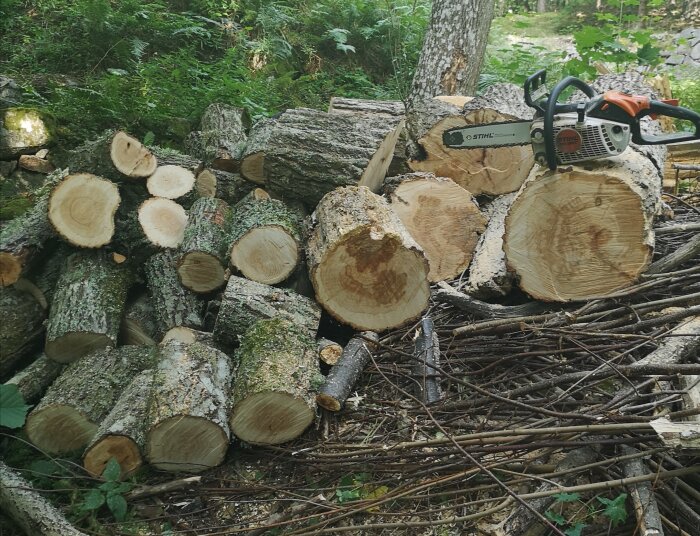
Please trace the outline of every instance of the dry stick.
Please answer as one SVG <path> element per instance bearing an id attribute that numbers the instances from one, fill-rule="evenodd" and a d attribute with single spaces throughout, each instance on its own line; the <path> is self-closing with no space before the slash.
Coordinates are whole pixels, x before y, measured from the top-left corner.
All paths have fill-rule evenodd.
<path id="1" fill-rule="evenodd" d="M 682 529 L 677 525 L 672 522 L 666 517 L 662 515 L 660 515 L 661 520 L 666 524 L 680 536 L 693 536 L 690 534 Z"/>
<path id="2" fill-rule="evenodd" d="M 138 488 L 130 492 L 126 497 L 129 501 L 141 499 L 170 492 L 192 487 L 197 484 L 201 483 L 202 476 L 191 476 L 153 485 Z"/>
<path id="3" fill-rule="evenodd" d="M 645 273 L 650 274 L 655 274 L 669 271 L 679 265 L 691 259 L 700 253 L 700 234 L 697 234 L 684 245 L 674 252 L 651 264 Z"/>
<path id="4" fill-rule="evenodd" d="M 659 517 L 660 513 L 655 499 L 653 490 L 649 482 L 642 482 L 631 487 L 630 492 L 635 512 L 640 530 L 640 536 L 654 536 L 663 535 L 662 523 Z M 642 460 L 637 458 L 628 460 L 622 463 L 623 473 L 627 478 L 632 477 L 650 474 Z M 620 451 L 627 454 L 633 454 L 637 452 L 635 449 L 629 446 L 623 445 Z"/>
<path id="5" fill-rule="evenodd" d="M 434 325 L 432 320 L 428 315 L 421 320 L 421 328 L 416 338 L 414 351 L 416 362 L 413 368 L 418 381 L 418 397 L 423 403 L 428 404 L 435 403 L 441 399 L 440 376 L 438 369 L 440 362 L 440 354 L 439 339 L 434 330 Z"/>
<path id="6" fill-rule="evenodd" d="M 434 299 L 439 302 L 448 303 L 479 318 L 510 318 L 519 317 L 541 313 L 547 309 L 547 306 L 539 302 L 530 302 L 522 305 L 508 306 L 493 304 L 476 299 L 468 295 L 458 291 L 442 280 L 436 284 L 441 287 L 433 293 Z"/>

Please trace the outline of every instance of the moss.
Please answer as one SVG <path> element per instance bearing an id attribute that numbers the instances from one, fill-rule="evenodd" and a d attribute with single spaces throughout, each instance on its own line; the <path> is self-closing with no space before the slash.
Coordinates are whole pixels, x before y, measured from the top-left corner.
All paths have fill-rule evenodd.
<path id="1" fill-rule="evenodd" d="M 15 108 L 9 108 L 4 112 L 2 121 L 4 129 L 8 131 L 9 136 L 19 138 L 26 147 L 35 147 L 45 145 L 51 140 L 51 136 L 49 127 L 39 112 L 33 109 Z"/>

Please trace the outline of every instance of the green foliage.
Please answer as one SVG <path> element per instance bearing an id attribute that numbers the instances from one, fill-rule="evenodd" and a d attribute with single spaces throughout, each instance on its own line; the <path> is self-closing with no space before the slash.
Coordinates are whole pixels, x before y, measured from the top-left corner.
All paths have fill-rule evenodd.
<path id="1" fill-rule="evenodd" d="M 13 429 L 20 428 L 24 425 L 27 413 L 32 406 L 26 404 L 16 385 L 12 384 L 0 384 L 0 427 L 5 427 Z"/>
<path id="2" fill-rule="evenodd" d="M 106 480 L 96 488 L 90 490 L 86 493 L 80 506 L 81 509 L 88 512 L 97 510 L 106 504 L 116 521 L 124 521 L 127 513 L 127 503 L 124 494 L 130 491 L 132 487 L 130 483 L 126 482 L 120 482 L 121 470 L 119 463 L 114 458 L 110 458 L 101 477 Z"/>
<path id="3" fill-rule="evenodd" d="M 627 493 L 622 493 L 613 499 L 607 499 L 607 498 L 599 496 L 595 498 L 606 507 L 602 514 L 607 517 L 611 522 L 613 526 L 614 526 L 625 521 L 627 517 L 627 511 L 625 506 L 625 502 L 627 497 Z"/>
<path id="4" fill-rule="evenodd" d="M 552 507 L 545 512 L 545 517 L 559 528 L 568 536 L 581 536 L 585 528 L 596 516 L 601 515 L 608 519 L 613 526 L 625 522 L 627 515 L 625 504 L 627 493 L 622 493 L 612 499 L 596 495 L 595 500 L 606 506 L 604 510 L 596 510 L 585 503 L 579 493 L 569 493 L 563 492 L 553 496 L 555 501 Z M 575 514 L 567 517 L 564 510 L 567 505 L 576 506 Z"/>

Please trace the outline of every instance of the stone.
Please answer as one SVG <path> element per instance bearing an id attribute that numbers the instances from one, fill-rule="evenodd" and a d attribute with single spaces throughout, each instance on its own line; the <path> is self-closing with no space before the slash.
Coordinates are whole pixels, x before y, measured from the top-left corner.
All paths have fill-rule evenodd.
<path id="1" fill-rule="evenodd" d="M 0 75 L 0 108 L 13 106 L 17 106 L 20 102 L 22 97 L 22 93 L 21 89 L 14 80 L 4 75 Z"/>
<path id="2" fill-rule="evenodd" d="M 692 59 L 696 61 L 700 61 L 700 38 L 696 44 L 695 44 L 691 50 L 689 55 Z"/>
<path id="3" fill-rule="evenodd" d="M 49 142 L 51 137 L 47 126 L 41 116 L 36 110 L 20 108 L 9 108 L 0 112 L 0 159 L 8 159 L 15 158 L 22 154 L 28 154 L 35 153 Z"/>
<path id="4" fill-rule="evenodd" d="M 668 58 L 666 59 L 665 64 L 674 66 L 676 65 L 680 65 L 684 63 L 685 57 L 684 55 L 677 54 L 673 54 Z"/>

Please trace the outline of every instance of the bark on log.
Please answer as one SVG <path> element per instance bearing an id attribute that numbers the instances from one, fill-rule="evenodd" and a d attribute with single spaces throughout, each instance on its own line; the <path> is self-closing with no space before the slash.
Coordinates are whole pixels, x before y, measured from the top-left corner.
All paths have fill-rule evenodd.
<path id="1" fill-rule="evenodd" d="M 431 282 L 451 279 L 459 275 L 468 267 L 480 235 L 484 232 L 486 221 L 470 193 L 457 185 L 450 179 L 435 176 L 430 173 L 412 173 L 412 174 L 389 178 L 385 182 L 384 189 L 391 203 L 392 208 L 413 238 L 424 251 L 430 268 L 428 276 Z"/>
<path id="2" fill-rule="evenodd" d="M 508 266 L 519 278 L 520 288 L 533 297 L 545 301 L 568 301 L 604 297 L 633 283 L 646 269 L 651 261 L 654 242 L 652 223 L 659 206 L 661 183 L 658 171 L 652 161 L 635 151 L 627 151 L 618 157 L 591 161 L 582 166 L 571 166 L 553 171 L 536 169 L 519 192 L 507 215 L 503 240 Z"/>
<path id="3" fill-rule="evenodd" d="M 48 188 L 38 194 L 36 204 L 22 215 L 14 219 L 0 229 L 0 286 L 7 286 L 16 282 L 33 264 L 39 257 L 39 252 L 47 240 L 55 236 L 55 232 L 48 218 L 48 209 L 50 190 Z M 48 177 L 47 184 L 52 186 L 60 181 L 66 175 L 64 171 L 60 170 Z"/>
<path id="4" fill-rule="evenodd" d="M 41 401 L 28 415 L 25 427 L 29 440 L 39 448 L 50 453 L 66 453 L 85 447 L 95 434 L 99 425 L 112 408 L 125 388 L 138 373 L 153 365 L 155 354 L 154 348 L 139 346 L 125 346 L 117 348 L 109 348 L 96 351 L 69 365 L 50 387 Z"/>
<path id="5" fill-rule="evenodd" d="M 645 357 L 634 363 L 634 367 L 641 367 L 649 365 L 654 365 L 680 363 L 687 357 L 692 355 L 700 349 L 700 316 L 695 316 L 683 322 L 671 330 L 668 337 L 664 338 L 656 350 L 646 355 Z"/>
<path id="6" fill-rule="evenodd" d="M 54 188 L 50 195 L 48 207 L 48 217 L 56 232 L 64 239 L 75 246 L 89 248 L 97 248 L 108 244 L 111 240 L 115 230 L 114 217 L 121 200 L 117 186 L 108 180 L 88 173 L 70 174 Z"/>
<path id="7" fill-rule="evenodd" d="M 28 356 L 41 347 L 44 328 L 45 310 L 32 294 L 13 287 L 0 288 L 0 346 L 0 378 L 4 378 L 14 371 L 24 358 Z"/>
<path id="8" fill-rule="evenodd" d="M 341 410 L 360 375 L 371 359 L 371 353 L 374 349 L 372 344 L 364 339 L 371 339 L 374 343 L 378 342 L 378 335 L 370 331 L 361 333 L 362 337 L 353 337 L 345 347 L 339 360 L 331 369 L 323 384 L 319 389 L 315 399 L 318 405 L 330 411 L 336 412 Z"/>
<path id="9" fill-rule="evenodd" d="M 16 374 L 5 383 L 17 385 L 19 391 L 26 403 L 32 404 L 39 400 L 46 390 L 61 373 L 65 365 L 47 358 L 45 354 L 41 354 L 34 362 Z"/>
<path id="10" fill-rule="evenodd" d="M 219 465 L 223 460 L 229 445 L 230 433 L 227 419 L 230 406 L 228 394 L 233 373 L 229 357 L 217 349 L 198 343 L 188 345 L 171 339 L 160 347 L 161 359 L 154 374 L 151 406 L 149 412 L 149 429 L 146 441 L 146 458 L 152 465 L 161 470 L 199 472 Z"/>
<path id="11" fill-rule="evenodd" d="M 230 240 L 229 229 L 231 222 L 232 214 L 231 209 L 226 202 L 216 198 L 201 198 L 192 205 L 189 212 L 187 224 L 184 230 L 177 270 L 181 282 L 183 286 L 195 292 L 202 293 L 208 293 L 222 286 L 226 278 L 225 269 L 228 263 L 227 257 Z"/>
<path id="12" fill-rule="evenodd" d="M 196 342 L 224 351 L 224 349 L 220 347 L 214 338 L 214 334 L 210 332 L 197 330 L 182 326 L 171 328 L 163 337 L 161 343 L 164 344 L 171 340 L 179 341 L 185 344 L 192 344 Z"/>
<path id="13" fill-rule="evenodd" d="M 385 200 L 363 187 L 347 187 L 338 189 L 326 195 L 314 213 L 315 226 L 311 231 L 307 246 L 307 258 L 310 276 L 319 302 L 332 316 L 356 329 L 380 331 L 397 326 L 417 317 L 426 308 L 429 296 L 428 266 L 422 250 L 411 237 Z"/>
<path id="14" fill-rule="evenodd" d="M 443 142 L 443 133 L 450 129 L 490 123 L 533 119 L 533 112 L 524 102 L 523 90 L 511 84 L 495 84 L 487 89 L 484 94 L 469 101 L 460 109 L 444 102 L 434 100 L 421 103 L 408 115 L 408 121 L 416 133 L 418 142 L 425 152 L 426 158 L 422 160 L 417 159 L 409 162 L 411 170 L 432 172 L 439 176 L 448 177 L 474 195 L 485 194 L 498 195 L 515 191 L 522 185 L 535 163 L 531 147 L 527 145 L 494 148 L 460 149 L 446 147 Z"/>
<path id="15" fill-rule="evenodd" d="M 307 109 L 296 109 L 285 112 L 278 120 L 265 148 L 264 168 L 269 189 L 287 199 L 301 200 L 308 208 L 313 208 L 325 194 L 340 186 L 366 186 L 375 193 L 380 189 L 389 166 L 398 137 L 403 127 L 403 120 L 375 117 L 349 117 Z"/>
<path id="16" fill-rule="evenodd" d="M 155 312 L 150 296 L 145 292 L 141 292 L 134 298 L 127 301 L 120 329 L 119 340 L 119 345 L 137 345 L 154 346 L 162 339 L 162 333 L 158 328 Z"/>
<path id="17" fill-rule="evenodd" d="M 247 278 L 261 283 L 274 284 L 282 282 L 293 273 L 300 261 L 303 247 L 302 224 L 303 215 L 287 206 L 282 201 L 271 199 L 254 199 L 247 197 L 235 206 L 230 228 L 230 263 Z"/>
<path id="18" fill-rule="evenodd" d="M 240 167 L 240 159 L 246 139 L 246 125 L 249 121 L 245 110 L 220 103 L 212 103 L 205 110 L 200 121 L 199 144 L 200 152 L 196 155 L 213 168 L 229 172 L 237 172 Z"/>
<path id="19" fill-rule="evenodd" d="M 641 536 L 663 536 L 664 533 L 658 506 L 654 494 L 654 490 L 650 482 L 641 482 L 630 486 L 630 493 L 637 521 L 638 533 Z M 625 460 L 622 464 L 623 474 L 625 478 L 639 477 L 648 474 L 649 472 L 641 458 Z M 626 456 L 640 453 L 636 449 L 626 445 L 621 445 L 620 450 L 621 454 Z"/>
<path id="20" fill-rule="evenodd" d="M 103 420 L 86 449 L 83 458 L 83 467 L 94 477 L 100 477 L 110 459 L 114 457 L 121 467 L 121 479 L 125 478 L 140 468 L 143 463 L 142 454 L 145 444 L 154 373 L 154 369 L 147 369 L 135 376 L 119 396 L 116 403 Z"/>
<path id="21" fill-rule="evenodd" d="M 464 293 L 458 291 L 448 284 L 444 282 L 438 283 L 439 288 L 434 291 L 432 295 L 435 301 L 444 303 L 448 303 L 470 314 L 476 318 L 483 319 L 490 319 L 513 318 L 540 314 L 547 310 L 546 306 L 538 302 L 531 302 L 519 305 L 506 306 L 498 304 L 493 304 L 478 300 Z"/>
<path id="22" fill-rule="evenodd" d="M 240 173 L 245 179 L 259 185 L 265 185 L 267 181 L 264 167 L 268 142 L 273 131 L 276 127 L 277 119 L 264 119 L 254 124 L 249 133 L 246 145 L 241 157 Z"/>
<path id="23" fill-rule="evenodd" d="M 257 321 L 279 317 L 293 323 L 306 331 L 310 336 L 315 337 L 320 322 L 320 309 L 315 302 L 290 290 L 273 287 L 231 275 L 223 295 L 213 332 L 216 341 L 227 347 L 234 347 L 238 345 L 239 340 Z"/>
<path id="24" fill-rule="evenodd" d="M 32 489 L 32 485 L 0 460 L 0 480 L 2 484 L 0 488 L 0 509 L 18 524 L 27 536 L 87 536 L 86 534 L 74 528 L 65 518 L 62 513 Z"/>
<path id="25" fill-rule="evenodd" d="M 231 430 L 240 439 L 252 444 L 274 445 L 292 440 L 301 435 L 314 419 L 316 406 L 313 393 L 322 379 L 319 369 L 315 343 L 306 330 L 281 318 L 259 320 L 242 338 L 241 345 L 236 354 L 240 364 L 232 390 L 233 409 L 230 420 Z"/>
<path id="26" fill-rule="evenodd" d="M 319 359 L 328 365 L 335 365 L 341 357 L 344 348 L 339 344 L 331 340 L 325 338 L 321 338 L 317 341 L 318 347 Z"/>
<path id="27" fill-rule="evenodd" d="M 71 362 L 94 350 L 116 345 L 128 290 L 133 278 L 130 265 L 116 264 L 107 252 L 101 250 L 79 252 L 72 255 L 67 260 L 58 283 L 50 311 L 46 331 L 45 353 L 51 359 L 64 363 Z"/>
<path id="28" fill-rule="evenodd" d="M 225 201 L 231 206 L 239 202 L 251 191 L 255 188 L 255 184 L 243 178 L 240 174 L 227 172 L 213 169 L 204 169 L 197 175 L 196 188 L 200 197 L 216 197 Z"/>
<path id="29" fill-rule="evenodd" d="M 176 251 L 166 250 L 151 257 L 147 262 L 144 268 L 157 322 L 158 329 L 163 333 L 176 326 L 184 326 L 201 329 L 203 325 L 204 301 L 196 294 L 181 286 L 177 272 L 177 255 Z"/>
<path id="30" fill-rule="evenodd" d="M 153 197 L 143 202 L 138 211 L 139 222 L 145 235 L 151 243 L 157 246 L 167 248 L 177 248 L 182 242 L 188 217 L 184 208 L 174 201 L 165 198 Z"/>
<path id="31" fill-rule="evenodd" d="M 442 396 L 440 385 L 440 349 L 438 336 L 434 329 L 434 323 L 430 317 L 424 317 L 416 335 L 414 351 L 415 362 L 413 368 L 413 373 L 417 382 L 417 398 L 425 404 L 431 404 L 439 401 Z"/>

